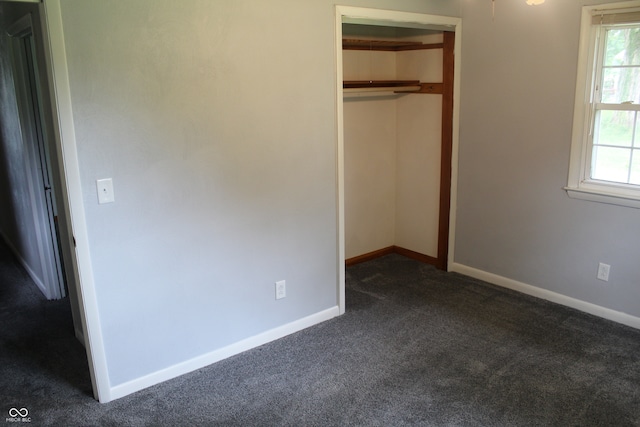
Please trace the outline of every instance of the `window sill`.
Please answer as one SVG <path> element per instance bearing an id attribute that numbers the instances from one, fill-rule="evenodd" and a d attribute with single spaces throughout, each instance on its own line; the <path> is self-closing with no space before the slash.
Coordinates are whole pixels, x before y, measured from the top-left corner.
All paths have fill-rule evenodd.
<path id="1" fill-rule="evenodd" d="M 573 187 L 564 187 L 564 189 L 570 198 L 602 203 L 628 207 L 640 209 L 640 197 L 637 198 L 632 196 L 616 194 L 614 193 L 598 190 Z"/>

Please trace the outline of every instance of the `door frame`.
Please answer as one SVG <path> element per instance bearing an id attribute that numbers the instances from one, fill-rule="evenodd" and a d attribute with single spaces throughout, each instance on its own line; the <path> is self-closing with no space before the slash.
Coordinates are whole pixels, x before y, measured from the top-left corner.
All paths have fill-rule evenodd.
<path id="1" fill-rule="evenodd" d="M 450 165 L 451 184 L 449 190 L 440 193 L 438 252 L 439 267 L 446 269 L 454 260 L 455 221 L 457 190 L 459 126 L 461 43 L 462 18 L 406 12 L 336 5 L 335 10 L 336 80 L 337 144 L 336 150 L 337 164 L 337 210 L 338 298 L 339 311 L 342 315 L 345 311 L 345 219 L 344 144 L 343 72 L 342 55 L 342 25 L 345 20 L 366 24 L 405 27 L 433 28 L 454 32 L 453 77 L 453 95 L 451 135 L 446 136 L 451 140 L 450 151 L 443 152 L 442 158 L 441 173 L 447 173 Z M 448 207 L 445 199 L 448 195 Z"/>
<path id="2" fill-rule="evenodd" d="M 46 0 L 38 4 L 40 32 L 42 36 L 44 60 L 43 65 L 47 87 L 46 96 L 47 107 L 51 110 L 51 133 L 54 162 L 54 179 L 58 180 L 59 195 L 58 199 L 59 221 L 62 236 L 61 243 L 66 262 L 68 286 L 72 306 L 77 312 L 80 322 L 81 330 L 76 329 L 76 334 L 85 345 L 94 398 L 103 403 L 112 400 L 110 383 L 96 293 L 90 254 L 85 211 L 84 208 L 74 124 L 60 0 Z"/>

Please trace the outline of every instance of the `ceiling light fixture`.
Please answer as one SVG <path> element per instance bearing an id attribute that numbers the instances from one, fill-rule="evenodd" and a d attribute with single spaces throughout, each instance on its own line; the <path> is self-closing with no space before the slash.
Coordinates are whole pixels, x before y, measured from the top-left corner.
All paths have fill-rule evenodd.
<path id="1" fill-rule="evenodd" d="M 546 1 L 544 0 L 526 0 L 526 4 L 531 6 L 535 6 L 543 4 Z M 495 18 L 495 1 L 497 0 L 491 0 L 492 4 L 492 22 Z"/>

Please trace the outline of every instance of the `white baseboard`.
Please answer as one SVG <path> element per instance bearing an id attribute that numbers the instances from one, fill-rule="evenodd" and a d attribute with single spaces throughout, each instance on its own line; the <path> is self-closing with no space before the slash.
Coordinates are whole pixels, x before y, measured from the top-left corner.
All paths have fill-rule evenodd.
<path id="1" fill-rule="evenodd" d="M 3 232 L 0 232 L 0 236 L 4 241 L 16 257 L 22 266 L 27 272 L 32 280 L 47 299 L 51 299 L 48 290 L 42 281 L 32 269 L 24 259 L 12 243 Z"/>
<path id="2" fill-rule="evenodd" d="M 109 399 L 101 402 L 103 403 L 120 398 L 143 389 L 196 370 L 251 349 L 286 336 L 335 317 L 339 315 L 339 306 L 331 308 L 243 340 L 220 349 L 147 375 L 116 386 L 111 387 Z"/>
<path id="3" fill-rule="evenodd" d="M 452 263 L 449 268 L 450 271 L 455 272 L 481 280 L 506 288 L 572 308 L 619 323 L 638 329 L 640 329 L 640 318 L 570 297 L 508 278 L 457 263 Z"/>

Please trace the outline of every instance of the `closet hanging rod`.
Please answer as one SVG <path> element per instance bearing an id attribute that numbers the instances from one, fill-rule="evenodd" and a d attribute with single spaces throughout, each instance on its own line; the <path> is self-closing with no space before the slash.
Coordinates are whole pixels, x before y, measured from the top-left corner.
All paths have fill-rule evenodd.
<path id="1" fill-rule="evenodd" d="M 413 86 L 391 87 L 379 87 L 357 88 L 347 88 L 342 91 L 345 93 L 368 92 L 417 92 L 421 90 L 422 86 L 420 85 Z"/>
<path id="2" fill-rule="evenodd" d="M 345 97 L 354 96 L 388 96 L 403 93 L 419 92 L 422 88 L 420 82 L 417 80 L 367 80 L 363 81 L 343 81 L 343 92 Z"/>
<path id="3" fill-rule="evenodd" d="M 396 97 L 404 94 L 408 94 L 419 93 L 420 86 L 416 86 L 412 87 L 400 88 L 394 89 L 388 88 L 365 88 L 345 89 L 343 92 L 343 98 L 347 99 L 348 98 L 377 97 Z"/>
<path id="4" fill-rule="evenodd" d="M 377 88 L 387 88 L 391 89 L 404 87 L 409 86 L 420 86 L 420 80 L 344 80 L 343 83 L 343 88 L 346 89 Z"/>

